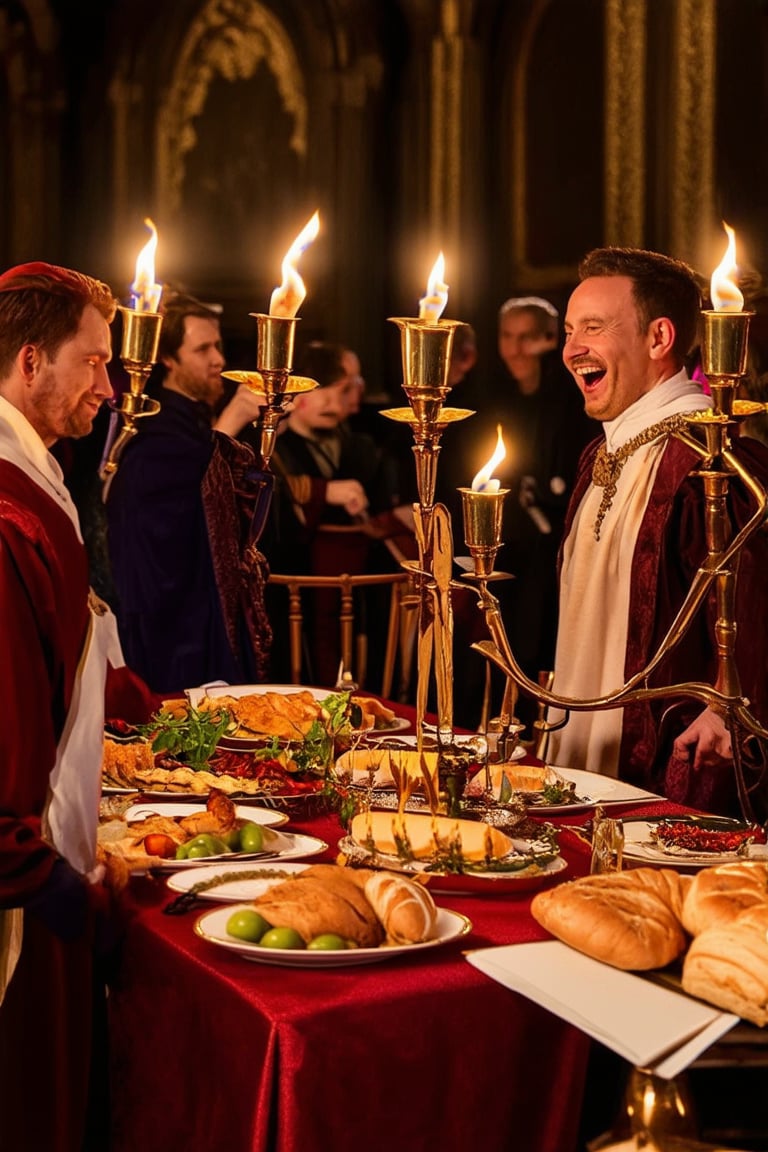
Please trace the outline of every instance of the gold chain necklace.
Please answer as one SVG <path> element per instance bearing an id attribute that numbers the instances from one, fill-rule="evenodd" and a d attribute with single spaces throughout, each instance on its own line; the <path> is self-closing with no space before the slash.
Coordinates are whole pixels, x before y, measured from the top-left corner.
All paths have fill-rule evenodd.
<path id="1" fill-rule="evenodd" d="M 608 452 L 604 442 L 599 447 L 593 464 L 592 483 L 604 490 L 594 526 L 595 539 L 599 540 L 603 519 L 611 506 L 617 490 L 618 483 L 624 464 L 638 448 L 655 440 L 663 435 L 667 436 L 686 426 L 686 419 L 681 415 L 673 415 L 645 429 L 629 440 L 614 453 Z"/>

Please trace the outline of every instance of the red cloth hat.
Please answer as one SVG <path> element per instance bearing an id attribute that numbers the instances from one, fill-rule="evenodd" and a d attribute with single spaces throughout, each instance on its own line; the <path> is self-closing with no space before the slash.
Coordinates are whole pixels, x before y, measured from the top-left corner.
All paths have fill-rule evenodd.
<path id="1" fill-rule="evenodd" d="M 29 284 L 28 279 L 34 277 L 45 277 L 51 280 L 68 285 L 72 289 L 82 293 L 83 289 L 83 282 L 80 274 L 65 268 L 40 261 L 34 261 L 10 268 L 0 276 L 0 292 L 20 290 L 33 286 Z"/>

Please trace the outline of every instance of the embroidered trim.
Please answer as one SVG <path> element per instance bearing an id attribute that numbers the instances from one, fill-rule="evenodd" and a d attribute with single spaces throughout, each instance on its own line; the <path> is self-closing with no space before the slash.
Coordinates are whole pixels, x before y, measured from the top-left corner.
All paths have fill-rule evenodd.
<path id="1" fill-rule="evenodd" d="M 629 440 L 614 453 L 608 452 L 604 443 L 598 448 L 593 465 L 592 484 L 604 489 L 594 526 L 595 539 L 599 540 L 602 523 L 611 506 L 616 493 L 619 479 L 624 465 L 637 449 L 663 436 L 667 437 L 686 426 L 686 418 L 678 414 L 669 417 L 645 429 Z"/>

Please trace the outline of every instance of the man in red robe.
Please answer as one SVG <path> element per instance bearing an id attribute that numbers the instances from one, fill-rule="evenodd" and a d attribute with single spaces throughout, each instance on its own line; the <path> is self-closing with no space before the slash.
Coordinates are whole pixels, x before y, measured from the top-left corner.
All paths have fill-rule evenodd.
<path id="1" fill-rule="evenodd" d="M 581 263 L 580 282 L 568 304 L 564 358 L 583 395 L 587 414 L 603 422 L 604 435 L 583 454 L 569 510 L 561 555 L 560 612 L 553 691 L 572 700 L 603 699 L 646 667 L 670 628 L 695 575 L 707 558 L 705 491 L 695 470 L 704 466 L 702 457 L 673 434 L 687 429 L 690 416 L 711 405 L 698 384 L 688 378 L 684 363 L 696 336 L 701 301 L 695 278 L 686 265 L 656 253 L 612 248 L 595 250 Z M 572 712 L 565 727 L 552 735 L 548 756 L 553 762 L 617 776 L 707 812 L 738 813 L 731 730 L 715 701 L 707 708 L 696 698 L 662 697 L 620 708 Z M 740 553 L 734 612 L 736 625 L 735 662 L 754 717 L 765 726 L 768 715 L 765 669 L 768 656 L 768 598 L 764 592 L 768 542 L 761 531 L 752 533 Z M 714 592 L 710 591 L 681 639 L 646 680 L 652 688 L 694 682 L 715 685 L 718 671 Z M 733 434 L 732 452 L 760 484 L 768 485 L 768 452 L 760 442 Z M 757 511 L 754 499 L 735 475 L 729 484 L 727 510 L 734 533 Z M 752 807 L 766 818 L 766 782 L 759 763 L 747 784 L 753 785 Z"/>
<path id="2" fill-rule="evenodd" d="M 105 367 L 111 356 L 110 324 L 117 304 L 106 285 L 79 273 L 39 262 L 11 269 L 0 277 L 0 628 L 5 652 L 0 668 L 3 720 L 0 726 L 0 1122 L 3 1147 L 77 1152 L 106 1147 L 103 1129 L 91 1127 L 97 1079 L 93 1076 L 92 1035 L 104 1023 L 105 1001 L 94 961 L 98 931 L 108 910 L 108 898 L 95 859 L 106 689 L 118 692 L 110 706 L 136 720 L 145 719 L 156 703 L 124 667 L 112 615 L 89 597 L 88 566 L 76 512 L 59 467 L 48 449 L 59 437 L 87 435 L 103 401 L 113 395 Z"/>

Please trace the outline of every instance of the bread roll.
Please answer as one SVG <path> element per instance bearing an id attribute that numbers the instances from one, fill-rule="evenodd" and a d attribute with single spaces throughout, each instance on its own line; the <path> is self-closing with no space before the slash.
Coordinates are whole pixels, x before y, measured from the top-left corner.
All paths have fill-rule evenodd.
<path id="1" fill-rule="evenodd" d="M 397 944 L 419 943 L 436 937 L 437 909 L 431 896 L 423 884 L 388 872 L 373 873 L 364 886 L 365 895 L 373 907 L 386 932 L 388 941 Z"/>
<path id="2" fill-rule="evenodd" d="M 683 905 L 682 918 L 686 930 L 694 937 L 711 927 L 723 926 L 743 910 L 756 904 L 768 902 L 768 864 L 761 861 L 742 860 L 701 869 L 692 880 Z"/>
<path id="3" fill-rule="evenodd" d="M 458 847 L 464 859 L 471 861 L 501 858 L 514 849 L 512 840 L 497 829 L 481 822 L 427 814 L 395 813 L 387 811 L 367 811 L 353 817 L 350 830 L 353 840 L 365 848 L 372 842 L 378 852 L 390 855 L 401 855 L 398 842 L 406 847 L 414 859 L 432 859 L 438 851 Z"/>
<path id="4" fill-rule="evenodd" d="M 530 907 L 535 919 L 557 938 L 589 956 L 624 970 L 643 970 L 667 966 L 685 950 L 686 940 L 680 917 L 683 900 L 690 878 L 668 869 L 637 868 L 631 871 L 587 876 L 536 894 Z"/>
<path id="5" fill-rule="evenodd" d="M 682 984 L 684 991 L 720 1008 L 734 1013 L 762 1027 L 768 1023 L 768 901 L 740 912 L 725 925 L 706 929 L 692 941 L 683 965 Z"/>
<path id="6" fill-rule="evenodd" d="M 331 881 L 328 876 L 308 876 L 301 873 L 295 877 L 272 887 L 254 901 L 254 906 L 273 927 L 293 927 L 307 943 L 316 936 L 327 933 L 334 933 L 360 947 L 377 947 L 384 939 L 384 930 L 359 883 L 336 874 Z"/>

